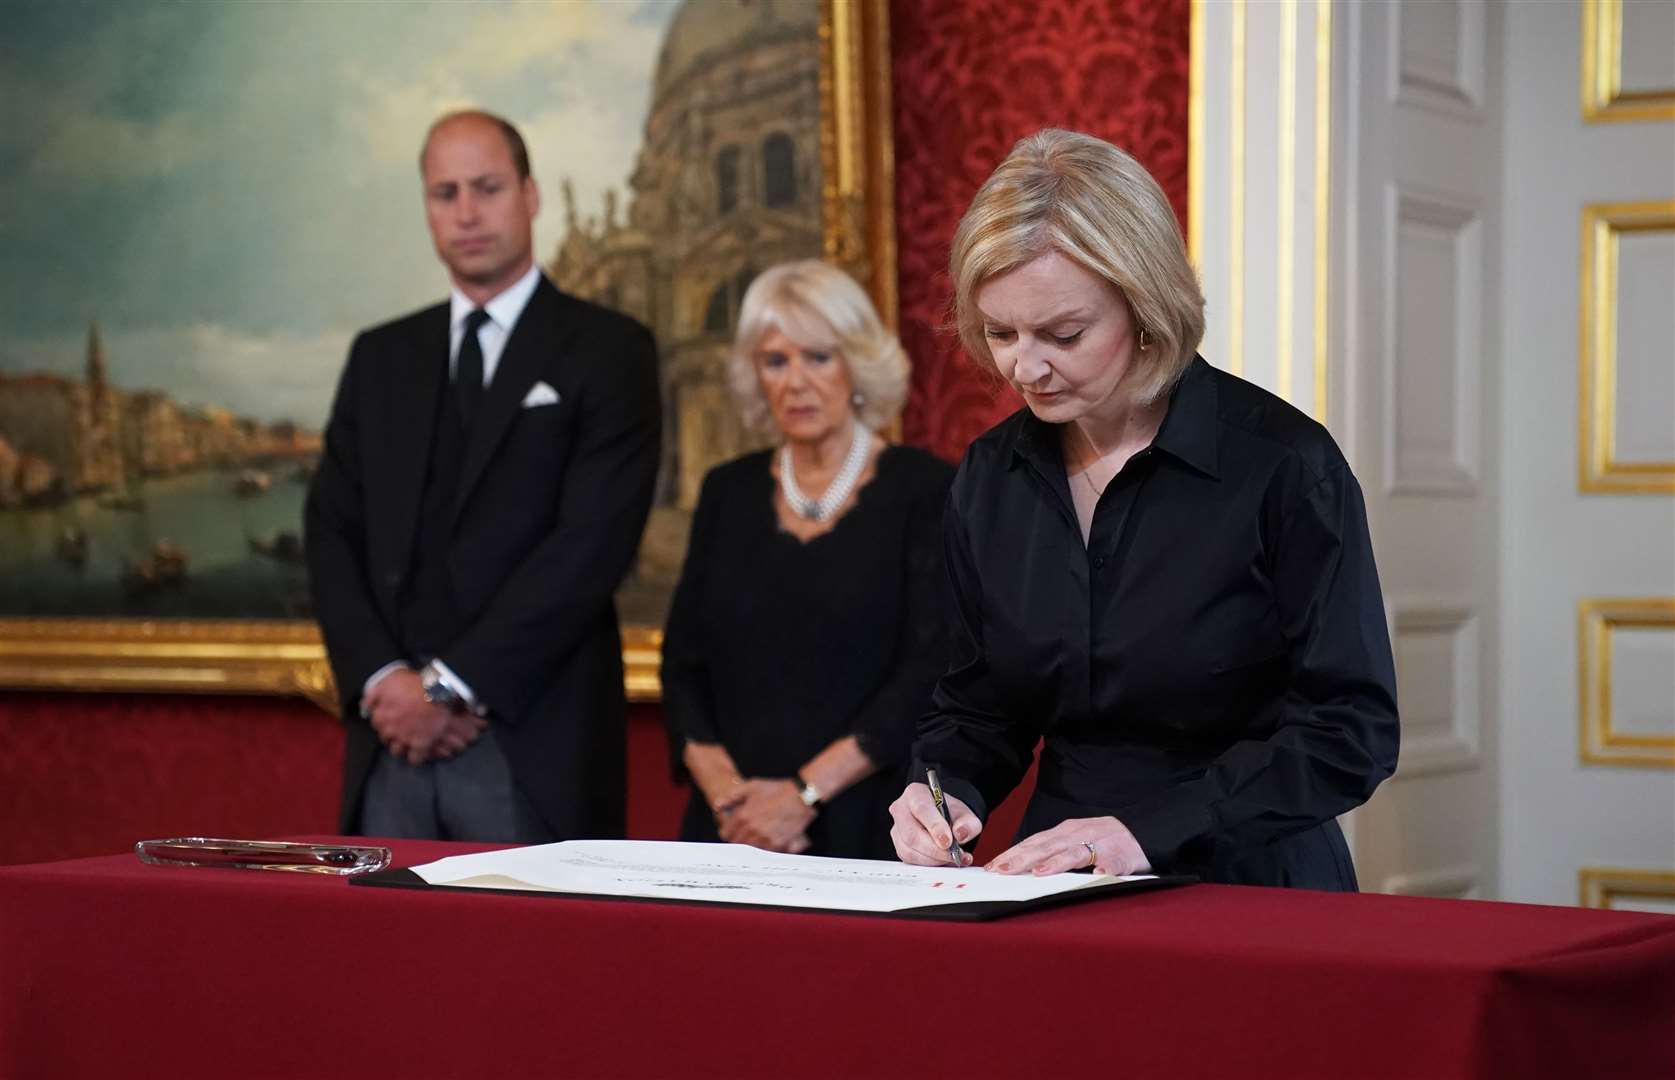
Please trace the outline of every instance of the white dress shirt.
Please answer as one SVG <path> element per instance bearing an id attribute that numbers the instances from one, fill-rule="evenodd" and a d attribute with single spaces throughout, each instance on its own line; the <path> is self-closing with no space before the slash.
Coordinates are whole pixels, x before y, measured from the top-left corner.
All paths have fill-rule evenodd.
<path id="1" fill-rule="evenodd" d="M 491 385 L 508 337 L 537 287 L 541 272 L 539 264 L 532 264 L 529 270 L 515 283 L 482 305 L 489 318 L 478 330 L 478 340 L 483 358 L 484 389 Z M 450 304 L 450 379 L 454 373 L 467 317 L 479 306 L 456 287 L 452 289 Z"/>

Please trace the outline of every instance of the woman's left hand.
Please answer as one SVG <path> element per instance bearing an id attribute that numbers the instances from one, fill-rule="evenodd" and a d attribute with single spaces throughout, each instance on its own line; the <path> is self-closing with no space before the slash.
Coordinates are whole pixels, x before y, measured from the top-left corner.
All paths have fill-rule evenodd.
<path id="1" fill-rule="evenodd" d="M 1115 817 L 1069 819 L 1054 827 L 1035 834 L 992 859 L 984 869 L 1005 874 L 1050 874 L 1092 867 L 1098 873 L 1122 875 L 1150 872 L 1149 860 L 1128 828 Z"/>
<path id="2" fill-rule="evenodd" d="M 718 820 L 721 839 L 731 843 L 743 843 L 769 850 L 794 853 L 807 847 L 803 835 L 817 813 L 803 803 L 795 783 L 791 780 L 754 778 L 745 781 L 733 793 L 739 796 Z"/>

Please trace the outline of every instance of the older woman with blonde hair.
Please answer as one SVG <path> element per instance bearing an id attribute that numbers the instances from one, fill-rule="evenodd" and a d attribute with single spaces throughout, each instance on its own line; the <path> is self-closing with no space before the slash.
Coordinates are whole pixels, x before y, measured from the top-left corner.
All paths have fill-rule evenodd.
<path id="1" fill-rule="evenodd" d="M 1355 890 L 1354 868 L 1335 817 L 1364 801 L 1395 768 L 1398 738 L 1393 665 L 1361 490 L 1328 432 L 1284 401 L 1198 358 L 1205 305 L 1167 198 L 1143 166 L 1115 146 L 1088 135 L 1049 129 L 1020 141 L 978 192 L 958 228 L 950 258 L 957 324 L 967 352 L 1018 390 L 1026 406 L 970 446 L 951 490 L 944 543 L 957 614 L 952 661 L 916 734 L 914 779 L 891 808 L 898 857 L 917 864 L 966 863 L 919 775 L 938 769 L 957 843 L 973 841 L 988 814 L 1021 780 L 1040 742 L 1039 778 L 1014 844 L 987 864 L 993 872 L 1042 874 L 1089 867 L 1109 873 L 1189 873 L 1211 881 Z"/>
<path id="2" fill-rule="evenodd" d="M 909 368 L 902 346 L 882 324 L 865 292 L 846 274 L 820 261 L 776 265 L 753 280 L 743 300 L 728 375 L 745 419 L 779 445 L 714 467 L 704 480 L 665 636 L 662 675 L 665 718 L 693 791 L 680 833 L 684 839 L 741 842 L 772 850 L 852 857 L 891 857 L 888 804 L 904 783 L 911 736 L 944 660 L 940 523 L 952 468 L 922 451 L 886 445 L 877 433 L 894 419 L 906 396 Z"/>

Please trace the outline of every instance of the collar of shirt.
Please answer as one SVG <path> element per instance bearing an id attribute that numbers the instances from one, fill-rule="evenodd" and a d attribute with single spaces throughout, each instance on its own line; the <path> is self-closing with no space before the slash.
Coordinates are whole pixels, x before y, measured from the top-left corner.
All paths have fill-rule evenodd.
<path id="1" fill-rule="evenodd" d="M 499 360 L 511 331 L 539 284 L 541 273 L 539 264 L 532 264 L 528 271 L 516 282 L 481 306 L 490 318 L 478 331 L 478 340 L 483 356 L 484 387 L 491 385 Z M 450 308 L 450 375 L 456 361 L 464 333 L 466 317 L 479 306 L 456 287 L 451 291 Z"/>
<path id="2" fill-rule="evenodd" d="M 1200 357 L 1195 355 L 1172 392 L 1166 414 L 1152 445 L 1200 472 L 1219 480 L 1218 453 L 1218 402 L 1213 369 Z M 1057 425 L 1041 421 L 1026 409 L 1014 433 L 1011 462 L 1029 461 L 1046 475 L 1063 468 Z"/>

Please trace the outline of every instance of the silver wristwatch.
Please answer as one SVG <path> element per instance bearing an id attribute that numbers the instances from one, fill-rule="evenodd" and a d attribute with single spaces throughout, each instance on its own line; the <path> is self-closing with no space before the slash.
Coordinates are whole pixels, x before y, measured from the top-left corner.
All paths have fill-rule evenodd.
<path id="1" fill-rule="evenodd" d="M 422 668 L 420 674 L 422 692 L 426 700 L 432 704 L 440 706 L 454 712 L 463 712 L 467 708 L 463 698 L 444 682 L 439 671 L 434 663 L 429 663 Z"/>
<path id="2" fill-rule="evenodd" d="M 798 795 L 804 805 L 812 809 L 819 809 L 822 804 L 822 797 L 820 792 L 798 773 L 791 778 L 798 789 Z"/>

